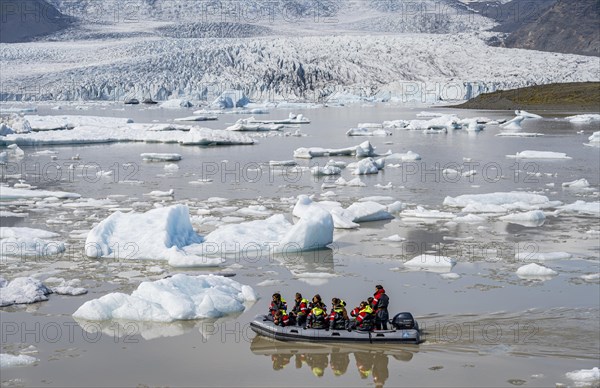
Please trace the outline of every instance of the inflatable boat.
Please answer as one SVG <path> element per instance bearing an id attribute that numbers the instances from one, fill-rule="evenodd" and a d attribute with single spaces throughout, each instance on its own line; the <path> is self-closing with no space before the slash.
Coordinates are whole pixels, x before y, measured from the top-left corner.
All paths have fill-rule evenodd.
<path id="1" fill-rule="evenodd" d="M 314 329 L 297 326 L 290 326 L 284 327 L 275 325 L 266 315 L 259 315 L 251 322 L 250 326 L 253 331 L 260 335 L 282 341 L 337 342 L 350 342 L 354 343 L 358 342 L 371 343 L 410 343 L 417 344 L 421 343 L 421 335 L 418 324 L 410 313 L 398 313 L 390 322 L 392 329 L 388 330 L 363 331 L 357 330 L 336 330 Z"/>

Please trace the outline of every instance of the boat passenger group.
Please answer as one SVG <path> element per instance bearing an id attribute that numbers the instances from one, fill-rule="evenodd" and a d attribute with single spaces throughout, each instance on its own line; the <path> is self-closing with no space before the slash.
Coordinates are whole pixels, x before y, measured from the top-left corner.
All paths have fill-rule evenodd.
<path id="1" fill-rule="evenodd" d="M 315 295 L 310 302 L 299 293 L 295 293 L 295 304 L 291 311 L 287 313 L 287 304 L 284 298 L 278 293 L 273 294 L 268 317 L 275 324 L 281 326 L 291 326 L 295 325 L 306 328 L 330 330 L 359 330 L 363 331 L 382 330 L 388 330 L 387 324 L 389 319 L 388 307 L 389 299 L 381 285 L 377 285 L 373 296 L 362 302 L 350 312 L 350 318 L 346 309 L 346 302 L 339 298 L 332 298 L 332 311 L 327 314 L 327 307 L 319 294 Z"/>

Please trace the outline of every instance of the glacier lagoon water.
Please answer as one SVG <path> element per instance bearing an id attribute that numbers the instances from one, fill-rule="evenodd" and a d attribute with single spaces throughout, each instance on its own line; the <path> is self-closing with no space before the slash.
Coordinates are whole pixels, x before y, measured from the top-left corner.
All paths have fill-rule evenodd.
<path id="1" fill-rule="evenodd" d="M 523 384 L 540 386 L 569 382 L 564 373 L 599 365 L 599 282 L 585 282 L 580 275 L 598 273 L 599 225 L 598 215 L 548 214 L 544 224 L 534 227 L 504 222 L 494 218 L 482 224 L 448 224 L 446 220 L 412 220 L 397 216 L 394 220 L 364 224 L 356 231 L 336 230 L 332 249 L 288 256 L 238 256 L 226 258 L 225 268 L 179 271 L 162 262 L 84 259 L 80 249 L 85 231 L 113 210 L 104 207 L 66 208 L 27 204 L 3 206 L 4 210 L 27 210 L 28 218 L 3 217 L 3 226 L 29 226 L 56 231 L 70 246 L 60 257 L 11 259 L 0 262 L 4 278 L 43 273 L 43 277 L 79 278 L 90 292 L 82 297 L 51 296 L 48 302 L 2 309 L 2 353 L 16 354 L 33 344 L 39 362 L 33 367 L 2 369 L 2 385 L 102 386 L 145 385 L 242 386 L 368 385 L 406 386 L 509 386 Z M 555 118 L 562 114 L 543 114 L 546 119 L 525 121 L 523 130 L 546 135 L 533 138 L 501 138 L 497 126 L 488 126 L 480 134 L 461 131 L 430 135 L 417 131 L 395 130 L 389 137 L 346 137 L 346 130 L 360 123 L 413 118 L 422 110 L 380 105 L 298 110 L 312 120 L 312 124 L 284 130 L 291 133 L 298 129 L 305 137 L 258 135 L 254 146 L 200 148 L 166 144 L 127 143 L 83 146 L 24 147 L 26 155 L 18 167 L 26 182 L 41 188 L 78 192 L 85 198 L 111 198 L 116 208 L 146 210 L 158 203 L 187 203 L 192 211 L 209 206 L 216 222 L 239 222 L 234 209 L 261 204 L 276 213 L 291 214 L 292 196 L 333 191 L 338 195 L 328 198 L 346 206 L 368 196 L 390 196 L 414 209 L 418 204 L 428 209 L 459 212 L 442 206 L 445 196 L 510 191 L 536 192 L 565 203 L 598 201 L 600 149 L 583 145 L 599 124 L 575 125 Z M 254 337 L 248 326 L 254 315 L 264 312 L 270 294 L 280 290 L 290 301 L 297 290 L 308 296 L 318 292 L 327 300 L 337 295 L 354 304 L 370 295 L 376 283 L 384 284 L 391 299 L 391 311 L 413 311 L 426 331 L 426 342 L 419 346 L 379 347 L 368 346 L 281 344 Z M 198 273 L 223 271 L 236 273 L 235 279 L 258 290 L 263 298 L 240 315 L 213 321 L 182 322 L 170 325 L 135 322 L 75 322 L 70 315 L 85 301 L 113 291 L 131 292 L 141 281 L 179 272 Z M 321 187 L 337 179 L 312 177 L 306 169 L 270 168 L 269 160 L 291 160 L 295 148 L 315 146 L 338 148 L 356 145 L 368 139 L 381 152 L 417 152 L 423 159 L 388 168 L 376 175 L 360 177 L 367 187 Z M 108 106 L 79 111 L 63 107 L 61 113 L 130 117 L 137 122 L 167 121 L 190 115 L 191 111 Z M 545 281 L 520 279 L 514 271 L 530 261 L 514 259 L 517 253 L 570 252 L 572 259 L 541 262 L 560 274 Z M 450 281 L 433 272 L 410 271 L 401 264 L 423 252 L 457 257 L 459 263 L 451 270 L 461 277 Z M 165 170 L 165 163 L 145 163 L 139 155 L 148 152 L 177 153 L 184 156 L 177 170 Z M 520 160 L 505 157 L 524 150 L 565 152 L 572 160 Z M 512 118 L 512 112 L 465 111 L 448 108 L 434 111 L 467 117 Z M 592 191 L 566 190 L 560 184 L 585 177 L 591 183 Z M 245 116 L 223 115 L 203 126 L 220 129 Z M 175 198 L 153 198 L 143 195 L 155 190 L 175 189 Z M 451 177 L 441 173 L 445 169 L 475 170 L 475 175 Z M 301 168 L 325 164 L 330 158 L 297 160 Z M 195 221 L 200 234 L 213 230 L 214 223 Z M 285 118 L 290 110 L 274 110 L 261 118 Z M 56 159 L 32 153 L 49 149 L 57 152 Z M 407 239 L 399 242 L 381 241 L 395 233 Z M 40 106 L 39 114 L 56 114 L 48 107 Z M 154 265 L 164 269 L 163 274 L 149 271 Z M 349 163 L 356 159 L 349 157 L 332 158 Z M 347 180 L 354 178 L 347 169 L 341 174 Z M 97 177 L 99 171 L 112 171 L 112 175 Z M 393 189 L 377 188 L 392 182 Z"/>

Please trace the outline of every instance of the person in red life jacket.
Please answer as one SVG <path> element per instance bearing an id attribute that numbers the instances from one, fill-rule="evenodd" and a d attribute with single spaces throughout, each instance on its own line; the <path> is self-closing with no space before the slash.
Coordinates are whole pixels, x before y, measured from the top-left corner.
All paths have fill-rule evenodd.
<path id="1" fill-rule="evenodd" d="M 276 293 L 272 295 L 272 301 L 269 310 L 270 314 L 270 318 L 273 319 L 275 316 L 276 312 L 281 310 L 285 311 L 287 316 L 287 304 L 285 300 L 281 297 L 280 293 Z"/>
<path id="2" fill-rule="evenodd" d="M 295 320 L 298 326 L 303 326 L 306 322 L 307 317 L 310 311 L 308 306 L 309 302 L 307 299 L 303 298 L 300 293 L 296 293 L 295 298 L 295 304 L 292 310 L 289 315 L 290 315 L 291 319 Z"/>
<path id="3" fill-rule="evenodd" d="M 359 306 L 352 311 L 357 315 L 355 315 L 356 319 L 354 323 L 352 328 L 363 331 L 369 331 L 373 329 L 374 325 L 374 313 L 372 309 L 366 301 L 362 301 Z"/>
<path id="4" fill-rule="evenodd" d="M 285 310 L 278 310 L 275 314 L 273 321 L 275 325 L 282 326 L 282 327 L 289 326 L 290 324 L 289 316 Z"/>
<path id="5" fill-rule="evenodd" d="M 315 307 L 318 306 L 326 312 L 327 311 L 327 307 L 323 302 L 321 297 L 319 294 L 315 294 L 317 295 L 313 296 L 312 301 L 313 302 L 309 303 L 308 309 L 311 310 Z"/>
<path id="6" fill-rule="evenodd" d="M 376 285 L 376 292 L 374 293 L 373 300 L 371 303 L 371 307 L 375 312 L 375 330 L 389 330 L 387 325 L 389 318 L 388 308 L 389 302 L 389 298 L 386 294 L 384 288 L 380 285 Z"/>
<path id="7" fill-rule="evenodd" d="M 345 308 L 345 302 L 337 298 L 332 298 L 332 310 L 329 316 L 329 330 L 343 330 L 348 328 L 349 320 L 347 312 Z"/>
<path id="8" fill-rule="evenodd" d="M 314 329 L 324 329 L 328 328 L 327 321 L 327 315 L 325 309 L 321 308 L 322 304 L 318 304 L 313 307 L 307 318 L 308 327 Z"/>

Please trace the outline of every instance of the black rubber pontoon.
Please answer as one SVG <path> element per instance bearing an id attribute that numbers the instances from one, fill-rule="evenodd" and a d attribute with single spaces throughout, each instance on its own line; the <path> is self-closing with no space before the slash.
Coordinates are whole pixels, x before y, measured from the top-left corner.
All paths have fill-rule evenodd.
<path id="1" fill-rule="evenodd" d="M 276 325 L 264 315 L 257 315 L 250 325 L 252 330 L 260 335 L 282 341 L 337 342 L 398 343 L 410 343 L 417 344 L 421 342 L 421 337 L 418 324 L 412 317 L 411 313 L 399 313 L 391 320 L 392 330 L 361 331 L 357 330 L 330 330 L 305 328 L 298 326 L 292 326 L 282 327 Z"/>

